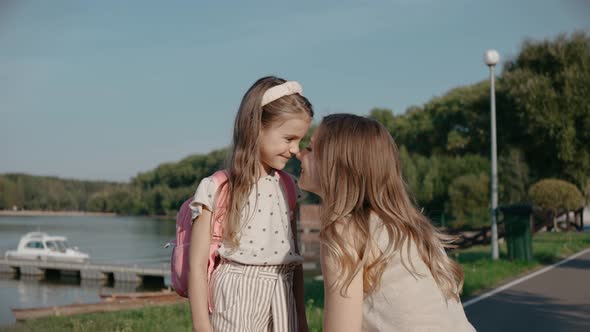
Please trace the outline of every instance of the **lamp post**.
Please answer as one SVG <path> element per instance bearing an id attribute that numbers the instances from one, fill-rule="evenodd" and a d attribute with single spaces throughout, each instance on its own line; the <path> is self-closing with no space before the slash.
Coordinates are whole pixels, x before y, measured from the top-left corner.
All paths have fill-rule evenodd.
<path id="1" fill-rule="evenodd" d="M 484 55 L 484 60 L 490 71 L 490 100 L 491 110 L 490 114 L 491 126 L 491 197 L 491 234 L 492 256 L 493 261 L 499 258 L 497 223 L 496 216 L 497 218 L 498 192 L 497 163 L 496 127 L 495 97 L 494 70 L 495 66 L 499 61 L 500 57 L 497 51 L 492 49 L 493 50 L 487 50 Z"/>

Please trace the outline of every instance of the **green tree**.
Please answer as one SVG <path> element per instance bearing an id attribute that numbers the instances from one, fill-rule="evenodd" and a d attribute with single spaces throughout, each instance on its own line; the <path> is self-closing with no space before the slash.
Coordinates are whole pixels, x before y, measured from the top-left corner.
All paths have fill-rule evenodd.
<path id="1" fill-rule="evenodd" d="M 526 41 L 519 55 L 513 60 L 506 63 L 499 91 L 512 105 L 512 122 L 519 125 L 514 131 L 520 133 L 520 139 L 513 142 L 527 152 L 526 157 L 529 165 L 535 166 L 531 170 L 535 178 L 548 177 L 559 177 L 573 182 L 583 188 L 590 174 L 590 110 L 588 99 L 590 95 L 590 37 L 582 31 L 568 36 L 563 34 L 554 40 L 537 41 Z"/>
<path id="2" fill-rule="evenodd" d="M 390 133 L 394 132 L 396 128 L 396 119 L 394 115 L 392 110 L 383 108 L 373 108 L 370 112 L 369 117 L 379 122 L 387 128 Z"/>
<path id="3" fill-rule="evenodd" d="M 107 212 L 111 211 L 111 208 L 108 203 L 108 194 L 104 192 L 96 192 L 90 196 L 87 206 L 88 211 L 93 212 Z"/>
<path id="4" fill-rule="evenodd" d="M 515 148 L 511 148 L 507 151 L 506 151 L 499 156 L 498 167 L 499 200 L 500 204 L 512 204 L 527 202 L 527 189 L 530 185 L 529 168 L 524 158 L 524 155 L 520 149 Z"/>
<path id="5" fill-rule="evenodd" d="M 12 207 L 16 205 L 15 199 L 16 187 L 14 183 L 8 178 L 4 176 L 0 176 L 0 209 L 12 209 Z"/>
<path id="6" fill-rule="evenodd" d="M 448 211 L 449 197 L 449 187 L 453 180 L 460 176 L 469 174 L 478 175 L 481 173 L 489 173 L 489 162 L 487 159 L 477 155 L 454 156 L 442 155 L 435 155 L 428 157 L 418 154 L 408 153 L 406 148 L 403 145 L 400 149 L 400 158 L 402 165 L 402 172 L 410 190 L 420 206 L 425 209 L 425 213 L 433 217 L 438 216 L 443 212 Z"/>
<path id="7" fill-rule="evenodd" d="M 448 189 L 449 192 L 450 212 L 456 219 L 452 222 L 452 226 L 458 228 L 468 227 L 473 228 L 483 227 L 489 224 L 488 208 L 489 196 L 489 176 L 485 173 L 481 173 L 477 175 L 472 174 L 459 176 L 453 180 Z"/>
<path id="8" fill-rule="evenodd" d="M 399 149 L 400 159 L 402 171 L 402 175 L 407 185 L 410 192 L 415 199 L 417 199 L 416 194 L 419 187 L 418 184 L 418 172 L 415 164 L 411 156 L 407 150 L 405 146 L 401 145 Z"/>

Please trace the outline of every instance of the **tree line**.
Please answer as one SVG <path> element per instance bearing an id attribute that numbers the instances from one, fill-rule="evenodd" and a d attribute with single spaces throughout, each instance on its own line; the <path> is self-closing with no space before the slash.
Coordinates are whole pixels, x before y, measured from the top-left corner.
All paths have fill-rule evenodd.
<path id="1" fill-rule="evenodd" d="M 61 210 L 74 211 L 87 211 L 91 210 L 88 205 L 94 196 L 100 193 L 106 193 L 113 192 L 129 186 L 127 184 L 103 181 L 85 181 L 47 176 L 36 176 L 16 173 L 14 174 L 6 174 L 0 175 L 0 210 L 24 209 L 29 210 L 46 210 L 57 211 Z"/>

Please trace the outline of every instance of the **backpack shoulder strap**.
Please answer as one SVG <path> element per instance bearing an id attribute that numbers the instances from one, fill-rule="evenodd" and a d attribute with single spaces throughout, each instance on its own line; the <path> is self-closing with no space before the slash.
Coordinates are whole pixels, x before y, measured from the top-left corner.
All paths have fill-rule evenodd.
<path id="1" fill-rule="evenodd" d="M 295 249 L 297 253 L 299 253 L 297 221 L 298 217 L 297 199 L 297 195 L 295 182 L 292 176 L 286 172 L 281 170 L 277 170 L 278 174 L 279 174 L 280 182 L 286 193 L 290 212 L 289 215 L 290 215 L 291 229 L 293 233 L 294 239 Z"/>
<path id="2" fill-rule="evenodd" d="M 228 180 L 228 172 L 225 170 L 219 170 L 214 173 L 211 177 L 217 188 L 217 191 L 214 200 L 213 206 L 214 208 L 212 220 L 212 233 L 213 239 L 221 239 L 223 235 L 222 219 L 225 214 L 227 200 L 228 188 L 228 184 L 226 183 Z"/>
<path id="3" fill-rule="evenodd" d="M 220 184 L 224 182 L 228 179 L 228 174 L 227 170 L 219 170 L 214 173 L 211 176 L 215 182 L 216 184 Z"/>
<path id="4" fill-rule="evenodd" d="M 220 259 L 217 259 L 216 250 L 221 244 L 223 237 L 223 219 L 227 206 L 227 196 L 229 188 L 228 179 L 228 172 L 225 170 L 221 170 L 216 172 L 211 176 L 217 188 L 213 205 L 214 209 L 211 224 L 211 238 L 207 270 L 207 281 L 210 282 L 213 272 L 218 265 Z M 213 297 L 212 288 L 209 288 L 208 295 L 208 303 L 209 313 L 213 313 Z"/>
<path id="5" fill-rule="evenodd" d="M 297 201 L 297 197 L 295 181 L 291 175 L 281 170 L 277 170 L 279 175 L 280 181 L 287 195 L 287 200 L 290 208 L 292 212 L 296 209 Z"/>

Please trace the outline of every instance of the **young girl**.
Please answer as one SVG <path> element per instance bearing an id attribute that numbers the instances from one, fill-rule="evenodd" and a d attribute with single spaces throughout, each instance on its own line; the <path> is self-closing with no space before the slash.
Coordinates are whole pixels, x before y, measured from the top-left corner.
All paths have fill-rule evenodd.
<path id="1" fill-rule="evenodd" d="M 325 117 L 312 137 L 309 147 L 296 156 L 302 161 L 300 183 L 301 188 L 318 194 L 322 201 L 321 224 L 321 263 L 325 286 L 324 331 L 475 331 L 466 318 L 459 297 L 463 282 L 463 273 L 459 265 L 447 257 L 444 249 L 449 245 L 451 238 L 439 233 L 411 202 L 402 177 L 397 147 L 387 130 L 376 121 L 358 116 L 346 114 L 335 114 Z"/>
<path id="2" fill-rule="evenodd" d="M 258 80 L 245 94 L 235 119 L 232 152 L 227 171 L 227 195 L 223 223 L 223 240 L 217 251 L 222 263 L 215 271 L 208 286 L 207 277 L 207 266 L 216 193 L 219 189 L 211 177 L 203 179 L 197 188 L 191 207 L 193 218 L 190 253 L 189 297 L 194 331 L 307 331 L 303 295 L 303 278 L 301 266 L 303 259 L 298 253 L 294 236 L 296 229 L 291 229 L 289 204 L 277 171 L 283 169 L 290 158 L 299 152 L 299 143 L 309 129 L 313 115 L 312 105 L 302 94 L 302 89 L 299 83 L 274 77 L 265 77 Z M 208 311 L 208 291 L 212 293 L 212 313 Z"/>

